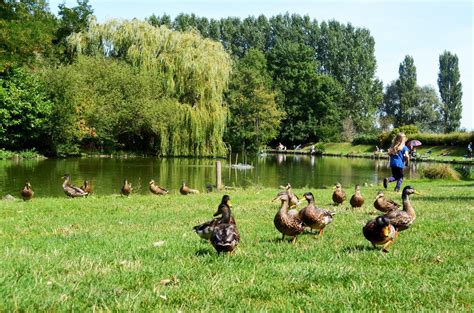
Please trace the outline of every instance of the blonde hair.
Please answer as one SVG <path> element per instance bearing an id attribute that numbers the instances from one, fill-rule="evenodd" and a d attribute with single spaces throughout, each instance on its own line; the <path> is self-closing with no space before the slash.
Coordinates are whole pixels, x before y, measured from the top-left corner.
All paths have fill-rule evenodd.
<path id="1" fill-rule="evenodd" d="M 405 145 L 407 139 L 406 135 L 402 132 L 401 132 L 397 134 L 397 135 L 393 140 L 392 144 L 388 151 L 390 155 L 391 154 L 395 154 L 401 151 Z"/>

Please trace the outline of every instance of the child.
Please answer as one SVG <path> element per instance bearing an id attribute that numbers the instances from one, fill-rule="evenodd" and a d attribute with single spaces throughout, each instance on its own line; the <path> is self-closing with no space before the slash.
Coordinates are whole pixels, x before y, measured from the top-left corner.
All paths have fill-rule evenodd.
<path id="1" fill-rule="evenodd" d="M 405 163 L 405 159 L 409 162 L 409 149 L 404 145 L 407 139 L 404 133 L 399 133 L 394 139 L 392 144 L 388 151 L 390 158 L 390 165 L 392 173 L 392 176 L 388 178 L 384 178 L 383 184 L 385 189 L 387 188 L 389 182 L 398 181 L 394 190 L 397 192 L 400 190 L 401 185 L 403 181 L 403 171 Z"/>

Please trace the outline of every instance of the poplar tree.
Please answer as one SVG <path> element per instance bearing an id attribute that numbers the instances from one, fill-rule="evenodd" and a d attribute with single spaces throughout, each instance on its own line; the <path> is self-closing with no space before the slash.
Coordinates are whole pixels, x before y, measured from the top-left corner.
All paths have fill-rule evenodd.
<path id="1" fill-rule="evenodd" d="M 439 56 L 439 64 L 438 85 L 440 94 L 442 101 L 442 107 L 441 111 L 444 131 L 446 133 L 455 131 L 459 129 L 462 111 L 462 85 L 460 81 L 460 75 L 457 55 L 447 51 Z"/>

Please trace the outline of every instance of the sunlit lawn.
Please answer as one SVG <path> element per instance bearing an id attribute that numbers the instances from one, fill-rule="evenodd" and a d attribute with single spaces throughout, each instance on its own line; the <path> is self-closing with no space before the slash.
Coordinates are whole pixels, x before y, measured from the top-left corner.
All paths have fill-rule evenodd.
<path id="1" fill-rule="evenodd" d="M 226 310 L 249 311 L 260 310 L 291 311 L 302 310 L 340 311 L 355 310 L 414 311 L 427 310 L 448 311 L 471 310 L 474 299 L 473 286 L 472 240 L 474 201 L 474 182 L 412 181 L 412 185 L 424 194 L 411 198 L 418 217 L 411 229 L 401 233 L 387 255 L 372 249 L 360 231 L 366 220 L 374 217 L 372 203 L 378 187 L 366 187 L 361 190 L 367 201 L 363 209 L 351 210 L 343 207 L 333 208 L 330 204 L 332 189 L 312 190 L 319 206 L 332 208 L 338 212 L 333 223 L 327 227 L 323 238 L 315 238 L 310 234 L 301 235 L 295 245 L 279 240 L 281 236 L 273 227 L 273 218 L 280 204 L 270 202 L 278 190 L 255 188 L 229 191 L 242 240 L 234 256 L 217 255 L 211 246 L 192 232 L 192 226 L 209 219 L 224 193 L 212 193 L 193 196 L 182 196 L 176 193 L 164 197 L 135 195 L 129 198 L 96 195 L 87 199 L 37 198 L 30 202 L 0 200 L 0 311 L 75 310 L 95 309 L 108 310 L 222 311 Z M 387 192 L 389 197 L 399 200 L 400 194 Z M 298 195 L 309 189 L 296 189 Z M 349 194 L 353 186 L 344 186 Z"/>

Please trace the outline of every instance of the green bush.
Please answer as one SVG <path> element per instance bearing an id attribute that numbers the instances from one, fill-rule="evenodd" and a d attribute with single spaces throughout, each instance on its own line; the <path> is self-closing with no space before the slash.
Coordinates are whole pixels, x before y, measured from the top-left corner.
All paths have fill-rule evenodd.
<path id="1" fill-rule="evenodd" d="M 322 154 L 326 151 L 326 147 L 325 147 L 323 142 L 320 142 L 315 144 L 315 153 L 318 154 Z"/>
<path id="2" fill-rule="evenodd" d="M 454 133 L 441 134 L 419 133 L 414 139 L 420 140 L 424 145 L 432 145 L 455 146 L 466 146 L 470 141 L 474 141 L 474 132 L 452 132 Z"/>
<path id="3" fill-rule="evenodd" d="M 14 152 L 3 149 L 0 149 L 0 159 L 10 159 L 14 157 L 15 155 L 15 153 Z"/>
<path id="4" fill-rule="evenodd" d="M 422 176 L 426 178 L 433 179 L 446 179 L 459 180 L 461 176 L 459 172 L 458 172 L 454 169 L 448 164 L 438 164 L 434 165 L 430 165 L 426 167 L 422 170 Z"/>
<path id="5" fill-rule="evenodd" d="M 381 135 L 365 134 L 363 135 L 359 135 L 353 139 L 352 143 L 355 145 L 363 144 L 374 145 L 379 145 L 380 143 L 379 136 Z"/>

